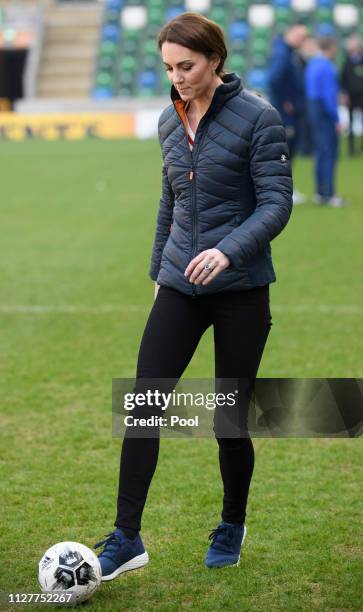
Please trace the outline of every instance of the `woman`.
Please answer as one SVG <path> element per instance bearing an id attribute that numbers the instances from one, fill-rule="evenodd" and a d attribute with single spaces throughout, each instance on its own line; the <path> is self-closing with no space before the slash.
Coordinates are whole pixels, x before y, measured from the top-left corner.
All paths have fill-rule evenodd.
<path id="1" fill-rule="evenodd" d="M 227 54 L 221 28 L 197 13 L 184 13 L 166 24 L 160 33 L 158 43 L 166 71 L 171 82 L 172 104 L 162 112 L 159 122 L 159 137 L 163 155 L 163 181 L 150 274 L 156 285 L 156 298 L 143 335 L 137 365 L 136 385 L 141 389 L 143 379 L 179 379 L 188 365 L 205 330 L 213 324 L 215 348 L 215 374 L 218 379 L 234 378 L 251 381 L 255 379 L 271 323 L 269 308 L 269 283 L 275 280 L 269 243 L 285 226 L 290 216 L 292 203 L 292 183 L 285 134 L 278 113 L 263 99 L 243 89 L 239 76 L 222 71 Z M 158 457 L 159 437 L 133 438 L 126 433 L 122 448 L 116 529 L 98 546 L 105 545 L 99 557 L 104 580 L 111 580 L 123 572 L 147 564 L 148 557 L 139 534 L 142 513 Z M 245 518 L 248 492 L 254 465 L 253 443 L 246 432 L 247 415 L 243 415 L 244 434 L 239 437 L 216 437 L 219 447 L 219 460 L 224 489 L 222 522 L 210 535 L 211 542 L 205 561 L 207 568 L 238 564 L 241 546 L 246 535 Z"/>

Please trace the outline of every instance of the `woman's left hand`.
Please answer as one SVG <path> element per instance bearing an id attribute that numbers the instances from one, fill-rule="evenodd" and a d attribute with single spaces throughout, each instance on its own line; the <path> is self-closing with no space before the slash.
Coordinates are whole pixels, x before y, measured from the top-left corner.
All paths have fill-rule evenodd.
<path id="1" fill-rule="evenodd" d="M 199 285 L 198 284 L 206 285 L 212 281 L 216 276 L 230 265 L 230 261 L 229 258 L 217 249 L 213 248 L 214 249 L 207 249 L 196 256 L 188 265 L 184 273 L 185 276 L 189 277 L 189 282 Z"/>

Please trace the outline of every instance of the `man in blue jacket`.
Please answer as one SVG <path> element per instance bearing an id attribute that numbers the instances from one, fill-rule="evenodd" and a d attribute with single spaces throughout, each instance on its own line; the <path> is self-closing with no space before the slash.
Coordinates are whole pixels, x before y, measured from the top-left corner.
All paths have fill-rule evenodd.
<path id="1" fill-rule="evenodd" d="M 334 207 L 340 207 L 344 205 L 343 199 L 335 194 L 335 186 L 334 182 L 335 170 L 338 154 L 338 147 L 340 127 L 338 112 L 338 101 L 339 85 L 337 71 L 333 62 L 338 49 L 336 40 L 332 38 L 323 38 L 319 40 L 319 54 L 309 62 L 305 75 L 306 95 L 308 107 L 308 115 L 313 136 L 315 163 L 316 203 L 328 205 Z"/>

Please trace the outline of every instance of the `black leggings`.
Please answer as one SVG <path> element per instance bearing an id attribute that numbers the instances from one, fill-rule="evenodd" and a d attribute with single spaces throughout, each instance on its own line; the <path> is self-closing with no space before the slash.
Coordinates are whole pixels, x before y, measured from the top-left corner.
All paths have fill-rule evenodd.
<path id="1" fill-rule="evenodd" d="M 269 304 L 269 285 L 244 291 L 226 292 L 194 297 L 188 296 L 168 287 L 160 287 L 145 328 L 139 352 L 136 379 L 151 378 L 180 378 L 188 365 L 204 332 L 212 325 L 214 330 L 215 360 L 215 378 L 232 378 L 255 379 L 271 324 Z M 159 450 L 159 438 L 137 438 L 127 437 L 127 428 L 121 453 L 117 516 L 114 526 L 131 530 L 140 530 L 142 513 L 151 481 L 156 468 Z M 224 489 L 222 520 L 232 523 L 244 523 L 249 488 L 254 466 L 254 451 L 251 438 L 247 436 L 237 438 L 218 438 L 220 468 Z"/>

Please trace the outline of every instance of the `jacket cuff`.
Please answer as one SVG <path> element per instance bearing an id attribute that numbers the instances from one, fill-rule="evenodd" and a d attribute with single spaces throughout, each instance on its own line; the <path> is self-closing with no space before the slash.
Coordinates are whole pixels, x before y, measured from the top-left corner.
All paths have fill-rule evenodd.
<path id="1" fill-rule="evenodd" d="M 238 242 L 228 236 L 227 236 L 217 244 L 215 248 L 219 250 L 223 253 L 229 258 L 231 265 L 236 269 L 241 269 L 243 265 L 242 255 L 240 246 Z"/>

